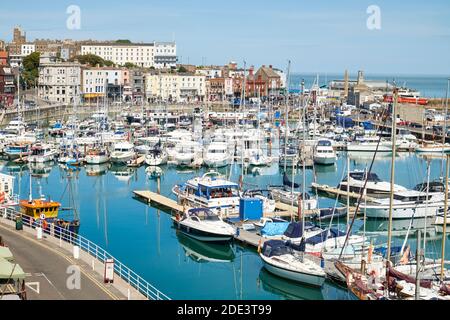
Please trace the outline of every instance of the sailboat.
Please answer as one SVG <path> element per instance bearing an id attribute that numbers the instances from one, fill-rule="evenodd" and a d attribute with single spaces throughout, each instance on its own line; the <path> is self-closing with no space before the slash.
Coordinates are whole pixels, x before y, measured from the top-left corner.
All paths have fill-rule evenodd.
<path id="1" fill-rule="evenodd" d="M 257 113 L 258 121 L 257 132 L 258 136 L 257 145 L 257 149 L 255 153 L 250 156 L 249 160 L 249 164 L 252 166 L 268 166 L 272 163 L 272 159 L 266 155 L 264 153 L 260 145 L 261 138 L 260 133 L 261 135 L 260 117 L 261 103 L 260 92 L 258 92 L 258 115 Z"/>
<path id="2" fill-rule="evenodd" d="M 316 257 L 305 252 L 306 244 L 306 238 L 305 215 L 303 214 L 301 218 L 301 230 L 305 230 L 301 235 L 301 240 L 299 245 L 294 245 L 291 241 L 275 240 L 270 240 L 265 242 L 260 256 L 266 269 L 270 272 L 276 275 L 287 279 L 314 286 L 321 287 L 324 283 L 326 274 L 320 262 Z M 305 198 L 306 178 L 305 163 L 303 163 L 303 199 Z M 300 205 L 303 213 L 305 210 L 305 202 L 301 201 Z M 303 112 L 305 115 L 306 106 L 303 104 Z"/>
<path id="3" fill-rule="evenodd" d="M 60 218 L 58 215 L 61 208 L 61 203 L 49 199 L 48 201 L 42 193 L 39 199 L 33 199 L 32 192 L 32 178 L 30 173 L 30 181 L 29 198 L 19 201 L 20 208 L 24 218 L 28 220 L 32 224 L 40 226 L 45 230 L 50 230 L 50 225 L 53 224 L 57 227 L 54 231 L 60 231 L 60 229 L 65 229 L 78 234 L 80 223 L 78 217 L 70 221 Z M 69 188 L 71 189 L 69 179 Z"/>
<path id="4" fill-rule="evenodd" d="M 292 244 L 281 240 L 270 240 L 265 242 L 260 255 L 266 270 L 278 276 L 283 278 L 317 287 L 321 287 L 325 280 L 326 275 L 323 269 L 313 256 L 297 250 L 294 250 Z"/>

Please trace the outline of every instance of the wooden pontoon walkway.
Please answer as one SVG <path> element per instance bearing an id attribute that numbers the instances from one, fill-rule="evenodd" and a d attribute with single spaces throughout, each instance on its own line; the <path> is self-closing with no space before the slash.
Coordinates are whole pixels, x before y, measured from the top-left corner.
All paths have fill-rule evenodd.
<path id="1" fill-rule="evenodd" d="M 133 191 L 134 194 L 136 198 L 146 201 L 148 204 L 155 203 L 161 206 L 180 212 L 184 212 L 184 210 L 188 208 L 178 204 L 177 201 L 171 199 L 151 191 Z"/>
<path id="2" fill-rule="evenodd" d="M 338 196 L 342 198 L 346 198 L 348 194 L 350 198 L 350 199 L 357 200 L 359 199 L 361 195 L 359 193 L 343 191 L 335 187 L 331 187 L 327 185 L 321 185 L 316 183 L 312 183 L 311 185 L 313 190 L 317 190 L 319 192 L 323 192 L 332 197 L 335 198 Z M 372 201 L 376 199 L 374 198 L 366 195 L 362 195 L 362 199 L 368 201 Z"/>

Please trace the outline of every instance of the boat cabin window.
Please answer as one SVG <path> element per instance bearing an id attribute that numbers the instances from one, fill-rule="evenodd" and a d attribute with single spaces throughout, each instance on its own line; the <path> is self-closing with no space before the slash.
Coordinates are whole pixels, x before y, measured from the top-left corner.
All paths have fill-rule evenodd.
<path id="1" fill-rule="evenodd" d="M 431 198 L 431 195 L 428 196 L 428 199 L 426 195 L 412 196 L 406 196 L 394 194 L 394 199 L 397 200 L 404 202 L 421 202 L 426 201 L 426 200 Z"/>

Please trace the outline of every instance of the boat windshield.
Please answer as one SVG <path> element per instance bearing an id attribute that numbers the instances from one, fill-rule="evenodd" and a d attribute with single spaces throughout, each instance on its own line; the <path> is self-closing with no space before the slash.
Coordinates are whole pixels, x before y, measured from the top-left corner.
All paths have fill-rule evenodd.
<path id="1" fill-rule="evenodd" d="M 220 219 L 218 215 L 209 210 L 201 209 L 193 209 L 188 213 L 192 216 L 195 216 L 199 218 L 202 221 L 220 221 Z"/>
<path id="2" fill-rule="evenodd" d="M 367 173 L 365 172 L 352 172 L 351 174 L 350 172 L 350 177 L 354 179 L 355 180 L 364 181 L 366 178 Z M 370 173 L 369 175 L 368 173 L 367 180 L 370 182 L 381 182 L 382 180 L 374 173 Z"/>
<path id="3" fill-rule="evenodd" d="M 318 146 L 332 146 L 331 142 L 327 140 L 321 140 L 318 142 Z"/>

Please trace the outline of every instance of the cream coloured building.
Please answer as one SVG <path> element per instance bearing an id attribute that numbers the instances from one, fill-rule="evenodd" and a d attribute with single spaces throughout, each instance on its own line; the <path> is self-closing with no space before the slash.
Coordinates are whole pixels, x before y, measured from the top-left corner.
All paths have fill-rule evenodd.
<path id="1" fill-rule="evenodd" d="M 79 101 L 81 90 L 81 65 L 75 62 L 47 61 L 43 62 L 42 59 L 39 67 L 38 94 L 39 98 L 52 103 L 70 104 Z"/>
<path id="2" fill-rule="evenodd" d="M 153 67 L 158 69 L 176 67 L 177 58 L 176 54 L 176 44 L 173 42 L 152 42 L 154 43 L 131 44 L 105 43 L 94 43 L 81 46 L 81 55 L 92 54 L 102 57 L 102 59 L 111 61 L 115 64 L 120 65 L 124 65 L 127 63 L 131 63 L 141 67 L 148 68 Z"/>
<path id="3" fill-rule="evenodd" d="M 177 102 L 185 102 L 202 101 L 206 94 L 206 77 L 203 75 L 199 75 L 187 73 L 181 73 L 177 74 L 165 73 L 156 74 L 148 73 L 145 77 L 145 81 L 146 95 L 148 100 L 159 100 Z"/>

